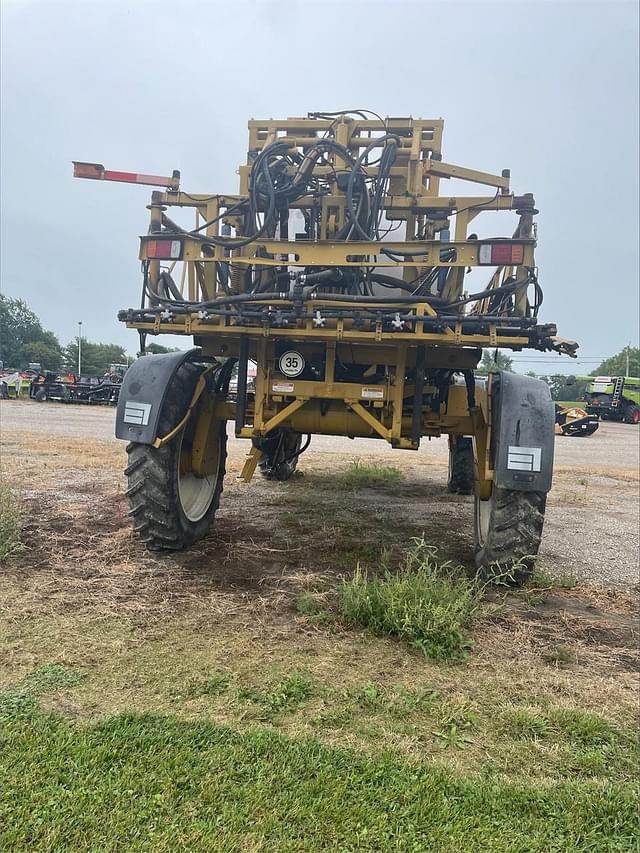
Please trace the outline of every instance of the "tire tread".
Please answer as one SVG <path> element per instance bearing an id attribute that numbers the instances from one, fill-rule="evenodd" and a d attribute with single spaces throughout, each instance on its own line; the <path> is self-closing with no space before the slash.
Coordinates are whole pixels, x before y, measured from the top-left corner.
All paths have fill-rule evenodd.
<path id="1" fill-rule="evenodd" d="M 476 550 L 476 563 L 482 574 L 488 578 L 496 575 L 498 565 L 503 571 L 515 567 L 513 578 L 515 583 L 521 584 L 531 575 L 535 557 L 539 550 L 543 529 L 546 504 L 546 493 L 538 492 L 528 492 L 504 489 L 497 489 L 491 499 L 492 505 L 488 531 L 483 545 Z"/>

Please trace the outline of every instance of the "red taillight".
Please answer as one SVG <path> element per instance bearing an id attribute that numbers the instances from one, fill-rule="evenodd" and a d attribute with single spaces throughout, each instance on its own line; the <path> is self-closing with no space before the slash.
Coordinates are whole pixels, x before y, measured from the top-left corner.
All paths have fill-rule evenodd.
<path id="1" fill-rule="evenodd" d="M 74 177 L 98 179 L 102 179 L 104 175 L 104 165 L 99 164 L 80 162 L 74 161 Z"/>
<path id="2" fill-rule="evenodd" d="M 146 240 L 146 254 L 147 258 L 166 260 L 176 260 L 180 258 L 182 251 L 182 244 L 180 240 Z"/>
<path id="3" fill-rule="evenodd" d="M 502 243 L 487 243 L 479 245 L 479 251 L 478 260 L 481 265 L 515 265 L 522 264 L 524 257 L 524 245 L 508 242 Z"/>

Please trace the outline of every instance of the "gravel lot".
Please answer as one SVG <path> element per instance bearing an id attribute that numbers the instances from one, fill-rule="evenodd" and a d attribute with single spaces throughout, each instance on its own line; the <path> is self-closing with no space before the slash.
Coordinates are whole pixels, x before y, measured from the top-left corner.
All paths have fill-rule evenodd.
<path id="1" fill-rule="evenodd" d="M 603 422 L 594 436 L 585 439 L 560 437 L 556 443 L 555 484 L 549 498 L 541 556 L 548 572 L 572 573 L 585 580 L 613 587 L 629 587 L 638 583 L 638 546 L 640 431 L 634 426 Z M 54 445 L 60 437 L 92 440 L 107 445 L 120 444 L 113 438 L 114 408 L 67 406 L 54 403 L 37 404 L 29 401 L 3 401 L 0 405 L 0 428 L 6 453 L 21 455 L 22 435 L 32 442 L 41 435 L 44 447 Z M 343 468 L 353 459 L 375 460 L 401 468 L 408 479 L 422 487 L 425 483 L 441 485 L 446 481 L 447 446 L 446 437 L 425 442 L 418 453 L 394 452 L 382 443 L 374 440 L 315 437 L 309 452 L 301 461 L 299 470 L 320 470 L 327 473 Z M 414 506 L 415 516 L 423 519 L 428 531 L 430 523 L 441 533 L 447 529 L 467 547 L 471 541 L 472 499 L 441 497 L 443 490 L 436 489 L 432 495 L 417 497 Z M 237 515 L 252 517 L 261 510 L 255 498 L 262 493 L 261 488 L 252 498 L 245 487 L 226 490 L 224 499 L 231 499 Z M 229 474 L 237 473 L 247 448 L 246 442 L 231 440 L 229 456 Z M 64 477 L 67 488 L 73 483 L 73 475 Z"/>

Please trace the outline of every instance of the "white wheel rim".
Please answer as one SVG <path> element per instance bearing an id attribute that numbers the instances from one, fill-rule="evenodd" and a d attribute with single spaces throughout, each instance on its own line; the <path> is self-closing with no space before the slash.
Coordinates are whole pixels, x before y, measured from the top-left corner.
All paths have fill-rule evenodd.
<path id="1" fill-rule="evenodd" d="M 485 543 L 489 528 L 492 502 L 491 499 L 485 500 L 481 500 L 476 496 L 476 523 L 478 540 L 478 544 L 482 547 Z"/>
<path id="2" fill-rule="evenodd" d="M 180 466 L 183 432 L 180 439 L 177 455 L 178 475 L 177 479 L 178 485 L 178 496 L 182 510 L 188 521 L 195 523 L 199 521 L 205 516 L 211 505 L 216 488 L 218 477 L 218 468 L 214 474 L 203 477 L 197 477 L 193 472 L 181 473 Z"/>

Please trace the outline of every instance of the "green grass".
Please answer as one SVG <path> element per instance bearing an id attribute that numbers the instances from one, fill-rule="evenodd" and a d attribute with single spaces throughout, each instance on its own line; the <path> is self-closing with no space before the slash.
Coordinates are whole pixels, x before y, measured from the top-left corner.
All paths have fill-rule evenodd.
<path id="1" fill-rule="evenodd" d="M 217 696 L 225 692 L 229 686 L 230 680 L 229 675 L 225 673 L 213 673 L 201 679 L 193 681 L 187 686 L 186 695 L 189 698 L 194 698 L 206 696 Z"/>
<path id="2" fill-rule="evenodd" d="M 549 716 L 551 726 L 559 729 L 568 740 L 583 747 L 600 747 L 613 744 L 617 740 L 618 736 L 616 729 L 599 715 L 581 710 L 560 708 L 550 711 Z"/>
<path id="3" fill-rule="evenodd" d="M 597 714 L 580 709 L 556 707 L 545 710 L 538 708 L 519 708 L 509 709 L 500 714 L 504 736 L 525 742 L 544 742 L 549 749 L 561 754 L 567 773 L 584 777 L 605 775 L 608 767 L 632 780 L 638 771 L 638 741 L 637 732 L 630 728 L 620 728 Z"/>
<path id="4" fill-rule="evenodd" d="M 543 659 L 548 663 L 558 666 L 565 666 L 576 663 L 577 657 L 575 650 L 568 646 L 564 645 L 559 645 L 554 647 L 551 647 L 549 651 L 543 655 Z"/>
<path id="5" fill-rule="evenodd" d="M 536 741 L 547 737 L 550 732 L 550 726 L 548 720 L 539 712 L 533 712 L 525 708 L 517 708 L 504 713 L 503 717 L 505 724 L 505 730 L 512 737 L 516 739 L 529 740 Z"/>
<path id="6" fill-rule="evenodd" d="M 0 561 L 20 551 L 23 547 L 20 540 L 20 515 L 15 496 L 11 489 L 7 485 L 0 484 Z"/>
<path id="7" fill-rule="evenodd" d="M 83 725 L 58 716 L 42 714 L 32 699 L 15 695 L 0 702 L 0 849 L 26 853 L 92 851 L 188 851 L 302 853 L 339 852 L 458 853 L 485 850 L 495 853 L 618 853 L 635 850 L 635 791 L 632 783 L 564 783 L 546 786 L 501 783 L 490 777 L 463 778 L 427 763 L 406 761 L 387 753 L 371 755 L 321 745 L 314 739 L 294 739 L 256 729 L 240 732 L 208 722 L 180 721 L 169 715 L 120 715 Z"/>
<path id="8" fill-rule="evenodd" d="M 549 589 L 574 589 L 578 583 L 577 579 L 573 574 L 559 572 L 553 573 L 546 570 L 536 563 L 531 575 L 526 584 L 525 589 L 530 588 L 538 589 L 542 588 Z"/>
<path id="9" fill-rule="evenodd" d="M 339 475 L 339 481 L 353 489 L 371 487 L 386 487 L 398 485 L 404 480 L 404 474 L 397 467 L 374 463 L 368 463 L 360 461 L 353 461 L 348 468 Z"/>
<path id="10" fill-rule="evenodd" d="M 15 687 L 18 691 L 28 693 L 37 696 L 74 687 L 82 681 L 83 675 L 82 671 L 77 668 L 59 664 L 45 664 L 37 667 L 21 679 Z"/>
<path id="11" fill-rule="evenodd" d="M 295 671 L 279 682 L 266 688 L 245 687 L 240 689 L 238 693 L 238 699 L 259 705 L 267 712 L 278 714 L 294 712 L 304 705 L 313 693 L 313 683 L 305 674 Z"/>
<path id="12" fill-rule="evenodd" d="M 420 650 L 427 656 L 437 660 L 462 660 L 468 645 L 466 631 L 481 608 L 482 590 L 476 582 L 467 578 L 461 569 L 450 563 L 438 563 L 435 551 L 420 538 L 406 555 L 399 569 L 393 572 L 387 569 L 382 576 L 372 575 L 358 566 L 353 576 L 343 581 L 340 588 L 338 607 L 340 614 L 346 622 L 366 626 L 376 633 L 398 636 Z"/>

